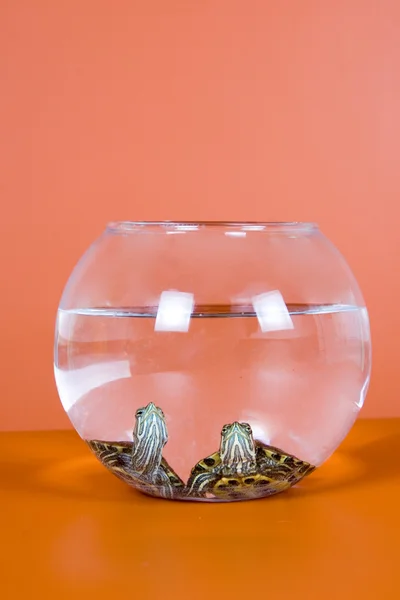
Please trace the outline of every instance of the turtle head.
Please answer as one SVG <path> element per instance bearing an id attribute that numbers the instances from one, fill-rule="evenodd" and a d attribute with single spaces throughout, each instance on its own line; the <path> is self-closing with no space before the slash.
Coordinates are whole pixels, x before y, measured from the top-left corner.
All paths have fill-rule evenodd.
<path id="1" fill-rule="evenodd" d="M 251 426 L 247 423 L 243 423 L 235 422 L 233 423 L 224 425 L 221 432 L 221 437 L 220 454 L 223 467 L 226 471 L 235 474 L 246 473 L 255 468 L 256 454 L 255 446 Z"/>
<path id="2" fill-rule="evenodd" d="M 135 414 L 136 423 L 133 433 L 133 440 L 134 444 L 133 453 L 133 457 L 136 471 L 144 471 L 148 469 L 154 469 L 161 461 L 163 448 L 168 441 L 168 437 L 164 414 L 161 408 L 157 407 L 154 403 L 150 402 L 147 406 L 138 408 Z"/>
<path id="3" fill-rule="evenodd" d="M 156 436 L 163 447 L 168 440 L 164 414 L 161 408 L 157 407 L 152 401 L 147 406 L 137 409 L 135 416 L 136 422 L 134 432 L 135 441 L 139 442 L 143 441 L 147 438 Z"/>

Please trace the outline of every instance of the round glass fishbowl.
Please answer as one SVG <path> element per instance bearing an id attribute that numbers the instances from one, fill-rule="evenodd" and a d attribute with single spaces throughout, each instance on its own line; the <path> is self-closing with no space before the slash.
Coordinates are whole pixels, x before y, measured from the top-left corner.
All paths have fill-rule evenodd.
<path id="1" fill-rule="evenodd" d="M 370 335 L 368 315 L 358 284 L 343 257 L 315 224 L 296 222 L 277 223 L 193 222 L 111 222 L 77 264 L 65 288 L 58 311 L 55 344 L 55 378 L 61 401 L 74 427 L 103 465 L 124 481 L 146 494 L 170 499 L 212 501 L 245 500 L 273 495 L 300 483 L 331 455 L 351 428 L 363 404 L 370 377 Z"/>

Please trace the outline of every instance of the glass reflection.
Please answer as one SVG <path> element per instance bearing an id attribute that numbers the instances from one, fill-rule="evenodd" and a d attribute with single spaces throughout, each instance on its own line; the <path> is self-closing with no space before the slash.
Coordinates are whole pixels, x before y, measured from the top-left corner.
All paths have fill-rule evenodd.
<path id="1" fill-rule="evenodd" d="M 194 304 L 194 295 L 190 293 L 186 293 L 177 291 L 165 291 L 161 293 L 155 324 L 155 331 L 186 332 L 189 330 L 191 316 Z"/>
<path id="2" fill-rule="evenodd" d="M 227 231 L 226 233 L 225 231 L 225 236 L 232 237 L 246 237 L 246 232 L 242 231 Z"/>
<path id="3" fill-rule="evenodd" d="M 58 386 L 64 385 L 64 382 L 68 382 L 67 392 L 62 399 L 63 408 L 68 412 L 74 404 L 91 391 L 114 381 L 131 377 L 130 363 L 129 360 L 120 360 L 118 361 L 101 362 L 67 371 L 57 367 L 54 368 L 55 378 Z"/>
<path id="4" fill-rule="evenodd" d="M 276 331 L 292 329 L 294 328 L 293 322 L 281 293 L 277 290 L 255 296 L 251 299 L 262 332 Z"/>

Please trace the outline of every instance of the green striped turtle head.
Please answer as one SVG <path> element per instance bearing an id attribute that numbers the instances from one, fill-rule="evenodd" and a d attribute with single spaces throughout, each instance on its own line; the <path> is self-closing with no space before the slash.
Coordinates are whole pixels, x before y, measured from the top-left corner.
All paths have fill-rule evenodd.
<path id="1" fill-rule="evenodd" d="M 135 472 L 144 474 L 155 472 L 161 464 L 163 448 L 168 440 L 168 435 L 163 411 L 151 402 L 147 406 L 137 409 L 135 416 L 136 420 L 133 436 L 132 464 Z"/>
<path id="2" fill-rule="evenodd" d="M 243 423 L 236 422 L 224 425 L 221 432 L 221 437 L 220 454 L 223 472 L 227 474 L 245 474 L 253 471 L 256 467 L 256 450 L 251 427 L 248 423 Z"/>

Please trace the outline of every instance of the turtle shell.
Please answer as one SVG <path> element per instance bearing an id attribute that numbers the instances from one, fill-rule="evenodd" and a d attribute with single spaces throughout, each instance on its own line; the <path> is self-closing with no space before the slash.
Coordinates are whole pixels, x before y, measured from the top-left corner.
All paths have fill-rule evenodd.
<path id="1" fill-rule="evenodd" d="M 253 472 L 244 474 L 225 474 L 219 451 L 214 453 L 198 462 L 192 469 L 187 485 L 187 493 L 189 497 L 213 498 L 221 500 L 236 500 L 257 498 L 272 495 L 288 489 L 314 470 L 314 466 L 292 455 L 285 453 L 278 448 L 256 441 L 256 466 Z"/>
<path id="2" fill-rule="evenodd" d="M 170 466 L 166 460 L 162 457 L 159 473 L 155 476 L 154 481 L 150 481 L 136 473 L 132 465 L 132 454 L 133 442 L 127 441 L 112 442 L 97 440 L 85 440 L 89 447 L 102 464 L 117 477 L 132 486 L 149 495 L 167 498 L 172 498 L 182 496 L 184 486 L 183 482 Z"/>
<path id="3" fill-rule="evenodd" d="M 293 455 L 286 453 L 279 448 L 263 444 L 262 442 L 256 441 L 256 463 L 259 471 L 278 480 L 286 480 L 293 485 L 299 481 L 304 477 L 312 473 L 316 467 L 307 462 L 300 459 Z"/>

